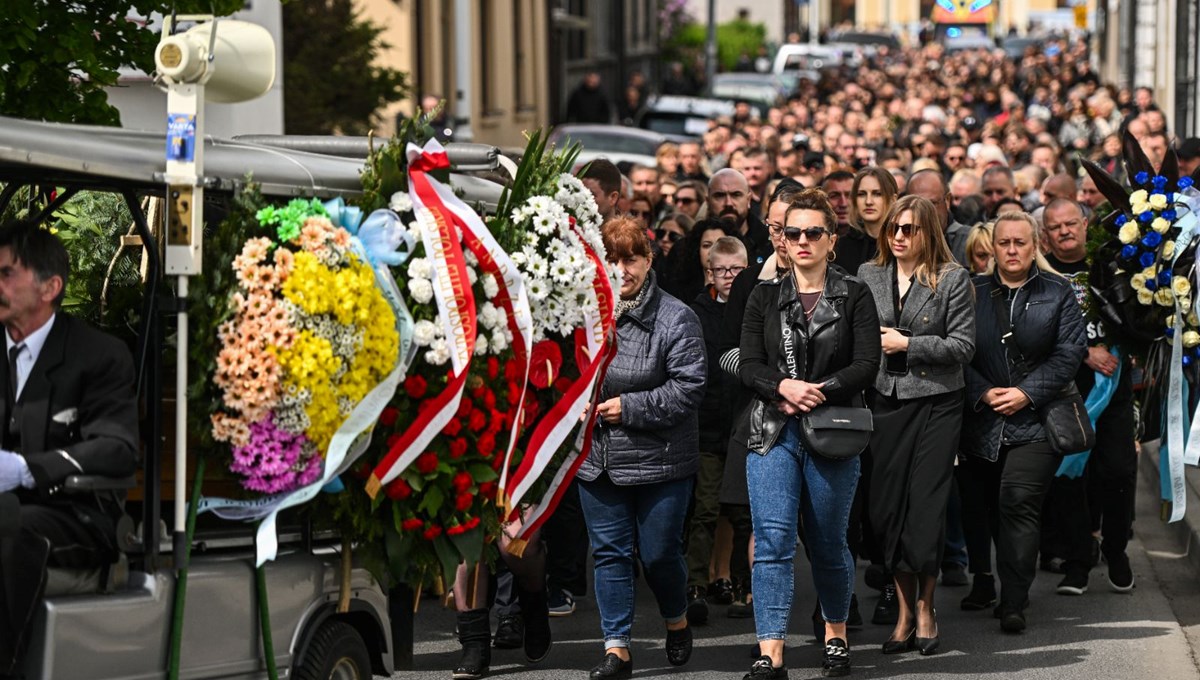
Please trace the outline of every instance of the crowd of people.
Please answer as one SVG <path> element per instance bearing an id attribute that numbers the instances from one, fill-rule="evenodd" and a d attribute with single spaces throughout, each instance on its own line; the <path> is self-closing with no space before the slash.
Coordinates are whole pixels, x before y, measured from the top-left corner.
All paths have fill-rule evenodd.
<path id="1" fill-rule="evenodd" d="M 1175 139 L 1148 89 L 1121 89 L 1100 83 L 1083 39 L 1056 38 L 1012 59 L 999 50 L 945 54 L 937 43 L 871 55 L 860 67 L 827 70 L 756 119 L 742 106 L 734 117 L 711 120 L 701 139 L 660 147 L 655 166 L 593 161 L 579 172 L 605 217 L 604 246 L 621 276 L 617 307 L 618 351 L 603 385 L 593 450 L 546 532 L 548 616 L 569 615 L 585 590 L 586 547 L 573 527 L 588 527 L 604 654 L 590 678 L 631 678 L 630 635 L 638 570 L 656 595 L 670 664 L 687 663 L 696 627 L 722 606 L 730 617 L 753 618 L 758 642 L 748 680 L 785 679 L 784 643 L 793 601 L 794 561 L 799 544 L 809 559 L 818 605 L 812 613 L 813 635 L 824 648 L 823 676 L 850 673 L 849 630 L 871 623 L 893 627 L 882 654 L 936 654 L 941 644 L 934 598 L 939 586 L 970 588 L 957 600 L 964 611 L 992 611 L 1006 634 L 1025 631 L 1030 588 L 1038 570 L 1056 573 L 1058 595 L 1083 596 L 1103 558 L 1107 588 L 1129 594 L 1135 583 L 1125 548 L 1131 535 L 1139 427 L 1130 357 L 1106 341 L 1103 324 L 1083 313 L 1088 234 L 1105 208 L 1104 198 L 1079 165 L 1086 157 L 1120 178 L 1122 134 L 1132 134 L 1156 168 L 1172 149 L 1185 175 L 1200 166 L 1200 139 Z M 1043 424 L 1045 406 L 1073 388 L 1086 397 L 1101 377 L 1117 384 L 1095 424 L 1096 442 L 1083 474 L 1066 469 Z M 501 596 L 495 647 L 520 647 L 522 614 Z M 867 618 L 860 609 L 855 567 L 865 561 L 865 584 L 879 593 Z M 484 677 L 487 663 L 456 671 L 456 678 Z"/>

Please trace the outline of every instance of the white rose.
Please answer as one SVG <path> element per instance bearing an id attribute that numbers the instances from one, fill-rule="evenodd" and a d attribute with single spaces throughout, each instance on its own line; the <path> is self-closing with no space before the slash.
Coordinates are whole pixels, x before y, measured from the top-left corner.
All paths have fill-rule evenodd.
<path id="1" fill-rule="evenodd" d="M 1193 331 L 1188 331 L 1183 334 L 1183 343 L 1186 348 L 1193 348 L 1200 344 L 1200 333 Z"/>
<path id="2" fill-rule="evenodd" d="M 1130 196 L 1130 204 L 1142 203 L 1147 202 L 1148 198 L 1148 192 L 1145 190 L 1138 190 L 1133 192 Z"/>
<path id="3" fill-rule="evenodd" d="M 390 209 L 397 213 L 404 213 L 411 212 L 414 206 L 409 195 L 405 192 L 396 192 L 390 197 L 389 206 Z"/>
<path id="4" fill-rule="evenodd" d="M 1188 325 L 1195 327 L 1196 326 L 1200 326 L 1200 316 L 1194 310 L 1188 312 L 1186 318 Z"/>
<path id="5" fill-rule="evenodd" d="M 467 267 L 466 269 L 467 275 L 470 285 L 474 286 L 478 279 L 478 275 L 476 271 L 473 267 Z"/>
<path id="6" fill-rule="evenodd" d="M 1159 288 L 1154 294 L 1154 300 L 1159 306 L 1170 307 L 1174 305 L 1174 296 L 1169 288 Z"/>
<path id="7" fill-rule="evenodd" d="M 1176 246 L 1174 241 L 1165 241 L 1162 246 L 1162 257 L 1166 259 L 1170 259 L 1174 254 Z"/>
<path id="8" fill-rule="evenodd" d="M 1140 233 L 1136 223 L 1132 222 L 1129 222 L 1120 228 L 1118 236 L 1120 241 L 1124 244 L 1131 244 L 1138 240 Z"/>
<path id="9" fill-rule="evenodd" d="M 1171 289 L 1177 297 L 1185 297 L 1190 293 L 1191 287 L 1187 278 L 1182 276 L 1176 276 L 1172 278 Z"/>
<path id="10" fill-rule="evenodd" d="M 490 342 L 492 350 L 497 353 L 504 351 L 508 346 L 508 341 L 504 334 L 500 332 L 496 332 L 492 337 Z"/>
<path id="11" fill-rule="evenodd" d="M 1139 215 L 1144 212 L 1151 210 L 1151 206 L 1148 202 L 1142 201 L 1144 202 L 1137 202 L 1131 203 L 1131 209 L 1134 215 Z"/>
<path id="12" fill-rule="evenodd" d="M 419 320 L 414 325 L 413 333 L 414 341 L 417 346 L 425 347 L 430 346 L 436 337 L 436 325 L 427 320 Z"/>
<path id="13" fill-rule="evenodd" d="M 472 251 L 465 249 L 464 252 L 464 260 L 469 267 L 478 267 L 478 260 Z"/>
<path id="14" fill-rule="evenodd" d="M 1154 300 L 1154 293 L 1144 288 L 1137 291 L 1137 298 L 1140 304 L 1150 306 Z"/>
<path id="15" fill-rule="evenodd" d="M 1151 226 L 1152 229 L 1161 234 L 1166 232 L 1172 224 L 1164 218 L 1158 217 L 1152 221 Z"/>
<path id="16" fill-rule="evenodd" d="M 424 258 L 415 258 L 409 262 L 407 270 L 408 277 L 411 279 L 430 279 L 432 276 L 432 265 L 428 259 Z"/>
<path id="17" fill-rule="evenodd" d="M 416 302 L 420 304 L 428 304 L 433 298 L 433 290 L 432 283 L 427 279 L 420 278 L 411 280 L 408 283 L 409 291 Z"/>
<path id="18" fill-rule="evenodd" d="M 478 356 L 482 356 L 488 352 L 488 343 L 486 335 L 481 333 L 477 336 L 474 354 Z"/>
<path id="19" fill-rule="evenodd" d="M 1145 275 L 1141 273 L 1137 273 L 1130 277 L 1130 285 L 1135 291 L 1139 291 L 1145 289 L 1146 279 Z"/>
<path id="20" fill-rule="evenodd" d="M 1156 193 L 1151 195 L 1148 202 L 1151 207 L 1156 210 L 1165 210 L 1168 205 L 1166 195 L 1162 193 Z"/>

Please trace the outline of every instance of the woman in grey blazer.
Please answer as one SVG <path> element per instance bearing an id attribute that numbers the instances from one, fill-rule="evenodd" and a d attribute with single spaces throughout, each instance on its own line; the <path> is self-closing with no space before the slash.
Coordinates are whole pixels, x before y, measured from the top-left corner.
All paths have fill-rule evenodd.
<path id="1" fill-rule="evenodd" d="M 883 357 L 870 398 L 875 426 L 871 441 L 873 467 L 868 499 L 868 511 L 898 596 L 899 616 L 891 637 L 882 647 L 886 655 L 918 648 L 923 656 L 937 651 L 939 639 L 934 609 L 934 593 L 942 555 L 946 510 L 961 427 L 964 392 L 964 367 L 973 357 L 975 329 L 973 292 L 968 273 L 954 261 L 932 202 L 910 194 L 892 206 L 879 236 L 879 252 L 875 260 L 860 267 L 859 275 L 872 291 L 880 320 Z"/>

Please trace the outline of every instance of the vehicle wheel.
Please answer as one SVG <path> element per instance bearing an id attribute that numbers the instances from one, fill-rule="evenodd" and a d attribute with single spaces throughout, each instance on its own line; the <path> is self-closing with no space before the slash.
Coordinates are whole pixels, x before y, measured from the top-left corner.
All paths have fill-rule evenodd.
<path id="1" fill-rule="evenodd" d="M 370 680 L 372 676 L 369 653 L 365 643 L 355 628 L 343 621 L 331 620 L 323 623 L 313 637 L 305 654 L 302 664 L 295 669 L 294 677 L 300 680 Z"/>

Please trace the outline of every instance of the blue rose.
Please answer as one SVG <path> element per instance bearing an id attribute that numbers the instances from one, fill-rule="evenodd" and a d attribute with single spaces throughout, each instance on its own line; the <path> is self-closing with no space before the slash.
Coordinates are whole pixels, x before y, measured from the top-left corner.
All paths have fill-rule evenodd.
<path id="1" fill-rule="evenodd" d="M 1152 210 L 1148 210 L 1141 213 L 1138 217 L 1139 221 L 1146 223 L 1150 222 L 1154 219 L 1154 214 Z"/>
<path id="2" fill-rule="evenodd" d="M 1119 227 L 1123 226 L 1128 222 L 1128 218 L 1126 214 L 1122 213 L 1117 216 L 1115 220 L 1115 226 L 1119 228 Z"/>
<path id="3" fill-rule="evenodd" d="M 1191 176 L 1186 176 L 1179 179 L 1177 183 L 1178 187 L 1180 191 L 1184 190 L 1189 187 L 1193 186 L 1194 182 Z"/>
<path id="4" fill-rule="evenodd" d="M 1165 287 L 1170 285 L 1172 280 L 1172 273 L 1169 271 L 1164 271 L 1159 274 L 1157 282 L 1159 286 Z"/>
<path id="5" fill-rule="evenodd" d="M 1161 213 L 1161 216 L 1169 222 L 1174 222 L 1177 217 L 1177 212 L 1172 208 L 1168 208 Z"/>
<path id="6" fill-rule="evenodd" d="M 1152 292 L 1156 291 L 1159 287 L 1158 282 L 1154 279 L 1150 278 L 1145 281 L 1145 288 Z"/>
<path id="7" fill-rule="evenodd" d="M 1185 367 L 1190 365 L 1192 362 L 1192 357 L 1189 355 L 1185 354 L 1182 358 L 1182 362 Z"/>
<path id="8" fill-rule="evenodd" d="M 1173 338 L 1174 332 L 1174 328 L 1172 327 L 1167 327 L 1165 331 L 1165 334 L 1168 339 Z"/>
<path id="9" fill-rule="evenodd" d="M 1168 181 L 1166 177 L 1159 175 L 1155 175 L 1151 181 L 1153 186 L 1157 189 L 1162 190 L 1166 186 Z"/>
<path id="10" fill-rule="evenodd" d="M 1157 247 L 1162 242 L 1162 235 L 1155 231 L 1151 231 L 1146 234 L 1142 240 L 1142 244 L 1146 247 L 1152 249 Z"/>
<path id="11" fill-rule="evenodd" d="M 1121 251 L 1121 257 L 1125 259 L 1133 259 L 1138 255 L 1139 249 L 1136 245 L 1130 244 L 1124 246 Z"/>
<path id="12" fill-rule="evenodd" d="M 1135 175 L 1135 182 L 1140 185 L 1146 184 L 1150 179 L 1149 173 L 1145 171 L 1141 171 Z"/>
<path id="13" fill-rule="evenodd" d="M 1148 267 L 1154 264 L 1156 259 L 1155 253 L 1151 252 L 1146 252 L 1141 255 L 1139 262 L 1143 268 Z M 1149 284 L 1149 281 L 1146 283 Z"/>

